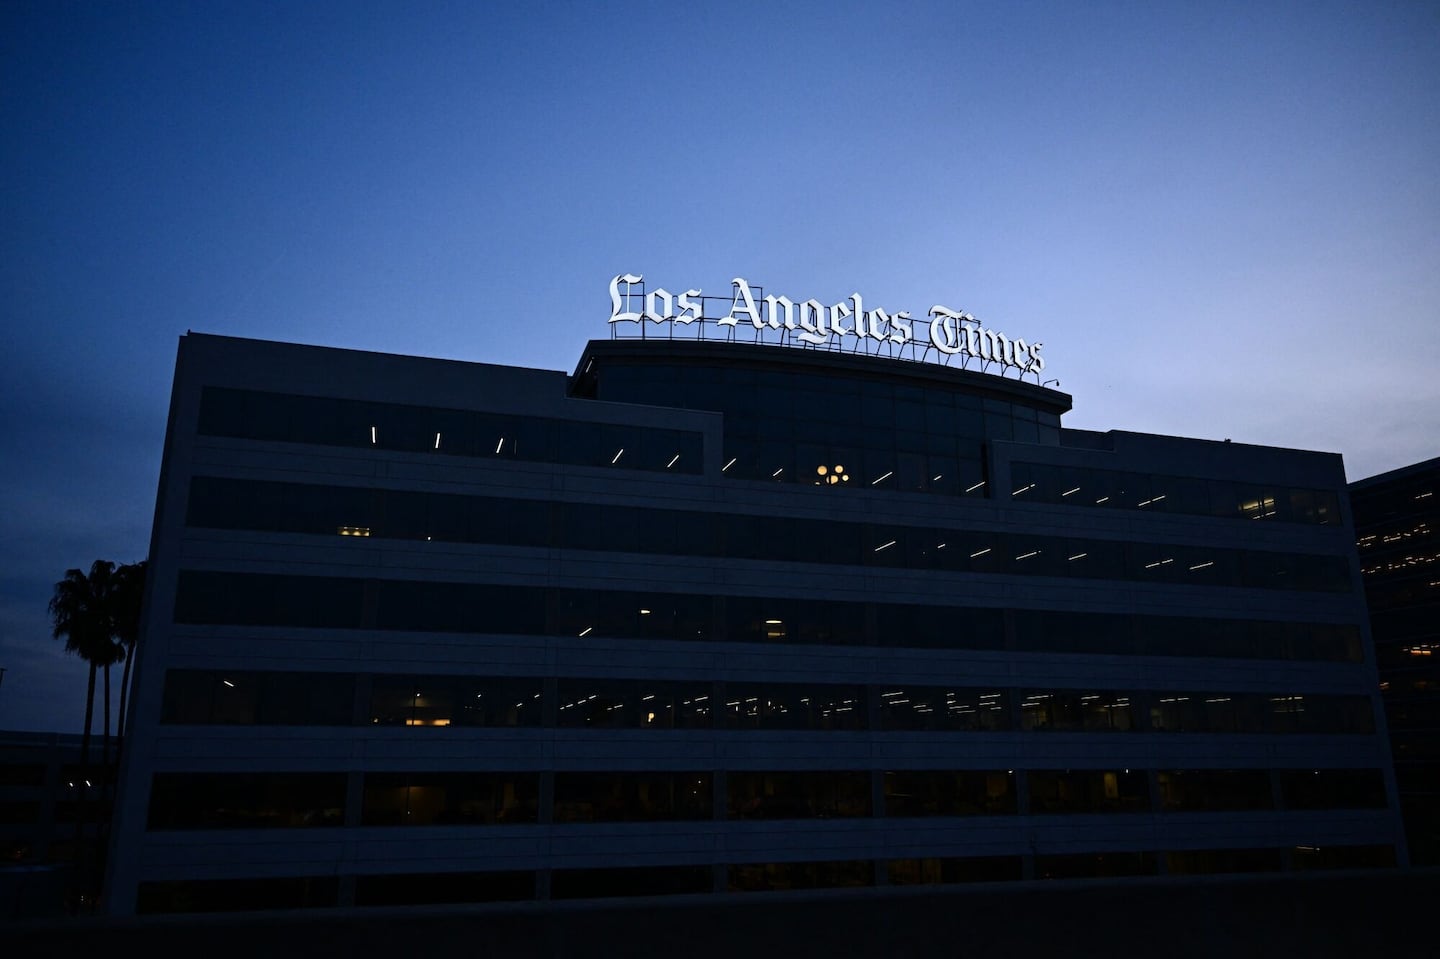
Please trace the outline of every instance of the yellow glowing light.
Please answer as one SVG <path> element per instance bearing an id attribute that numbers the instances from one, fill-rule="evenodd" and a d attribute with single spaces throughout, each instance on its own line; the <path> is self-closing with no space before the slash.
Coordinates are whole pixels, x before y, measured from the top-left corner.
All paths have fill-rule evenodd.
<path id="1" fill-rule="evenodd" d="M 817 471 L 818 475 L 822 476 L 826 476 L 828 471 L 826 466 L 822 465 L 817 467 Z"/>

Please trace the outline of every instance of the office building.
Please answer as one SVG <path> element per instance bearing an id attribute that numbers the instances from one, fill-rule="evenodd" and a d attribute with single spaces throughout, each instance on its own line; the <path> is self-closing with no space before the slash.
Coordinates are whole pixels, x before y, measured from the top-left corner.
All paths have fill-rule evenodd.
<path id="1" fill-rule="evenodd" d="M 81 735 L 0 730 L 0 917 L 14 919 L 61 915 L 67 907 L 78 909 L 84 905 L 66 897 L 73 892 L 77 870 L 93 871 L 101 854 L 110 814 L 110 801 L 101 791 L 104 748 L 100 734 L 93 737 L 86 757 Z"/>
<path id="2" fill-rule="evenodd" d="M 1340 456 L 1155 435 L 1063 429 L 1071 397 L 1039 382 L 1038 345 L 965 370 L 928 350 L 800 348 L 724 330 L 693 336 L 618 336 L 588 343 L 573 374 L 191 334 L 180 341 L 150 561 L 149 589 L 106 895 L 110 913 L 771 893 L 778 890 L 1034 881 L 1390 866 L 1405 856 Z"/>
<path id="3" fill-rule="evenodd" d="M 1414 865 L 1440 865 L 1440 665 L 1440 553 L 1440 457 L 1355 482 L 1349 486 L 1362 575 L 1368 602 L 1376 657 L 1410 859 Z"/>

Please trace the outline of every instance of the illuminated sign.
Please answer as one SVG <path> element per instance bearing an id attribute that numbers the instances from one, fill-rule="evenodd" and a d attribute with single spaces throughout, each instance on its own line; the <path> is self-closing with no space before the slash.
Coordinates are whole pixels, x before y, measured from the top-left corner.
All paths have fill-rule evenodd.
<path id="1" fill-rule="evenodd" d="M 792 337 L 807 347 L 842 347 L 849 340 L 857 350 L 863 345 L 878 353 L 881 344 L 890 349 L 911 347 L 912 358 L 924 359 L 933 348 L 942 362 L 958 355 L 963 363 L 971 358 L 1036 375 L 1045 368 L 1041 342 L 1031 343 L 985 327 L 971 314 L 935 304 L 924 319 L 915 320 L 908 311 L 890 312 L 878 306 L 867 308 L 859 292 L 829 306 L 815 299 L 796 301 L 784 296 L 766 295 L 758 297 L 747 279 L 735 277 L 730 297 L 705 297 L 700 289 L 689 289 L 677 295 L 662 288 L 645 291 L 642 275 L 620 274 L 611 279 L 609 289 L 612 311 L 609 322 L 613 324 L 664 324 L 671 328 L 710 324 L 732 335 L 737 327 L 751 327 L 758 336 L 768 331 L 780 333 L 782 343 Z M 706 315 L 706 300 L 730 304 L 722 316 Z M 920 335 L 915 328 L 928 328 Z"/>

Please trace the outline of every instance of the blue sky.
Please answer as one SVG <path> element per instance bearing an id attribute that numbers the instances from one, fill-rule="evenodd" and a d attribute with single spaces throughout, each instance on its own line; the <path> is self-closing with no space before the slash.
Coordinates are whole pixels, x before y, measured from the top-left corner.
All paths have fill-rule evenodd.
<path id="1" fill-rule="evenodd" d="M 1433 329 L 1440 295 L 1440 10 L 1435 3 L 523 3 L 14 3 L 0 6 L 0 536 L 9 548 L 0 566 L 0 728 L 80 730 L 86 669 L 50 640 L 44 603 L 66 567 L 142 559 L 148 546 L 176 338 L 189 330 L 568 370 L 589 338 L 607 336 L 609 277 L 635 271 L 655 285 L 724 294 L 737 274 L 791 296 L 835 302 L 850 294 L 918 315 L 940 302 L 1045 345 L 1047 370 L 1076 401 L 1066 426 L 1144 431 L 1339 452 L 1353 480 L 1440 454 L 1440 338 Z"/>

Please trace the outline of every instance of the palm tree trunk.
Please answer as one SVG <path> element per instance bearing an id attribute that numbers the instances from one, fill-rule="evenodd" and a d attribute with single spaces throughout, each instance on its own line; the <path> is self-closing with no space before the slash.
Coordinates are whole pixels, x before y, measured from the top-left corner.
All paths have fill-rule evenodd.
<path id="1" fill-rule="evenodd" d="M 98 796 L 94 801 L 96 846 L 93 865 L 91 911 L 95 908 L 103 879 L 100 872 L 103 868 L 105 843 L 108 835 L 109 816 L 106 808 L 111 795 L 112 771 L 110 763 L 110 729 L 111 725 L 110 664 L 104 665 L 103 692 L 104 712 L 102 746 L 102 766 L 100 771 Z"/>
<path id="2" fill-rule="evenodd" d="M 85 718 L 80 755 L 79 798 L 76 804 L 75 845 L 75 875 L 79 892 L 83 895 L 88 891 L 87 852 L 87 831 L 89 799 L 89 753 L 93 714 L 96 667 L 91 661 L 88 681 Z M 80 905 L 77 897 L 76 908 Z"/>
<path id="3" fill-rule="evenodd" d="M 82 783 L 88 776 L 88 761 L 91 731 L 93 724 L 93 712 L 96 672 L 96 667 L 92 661 L 89 670 L 85 718 L 82 737 L 80 761 L 80 767 Z"/>

